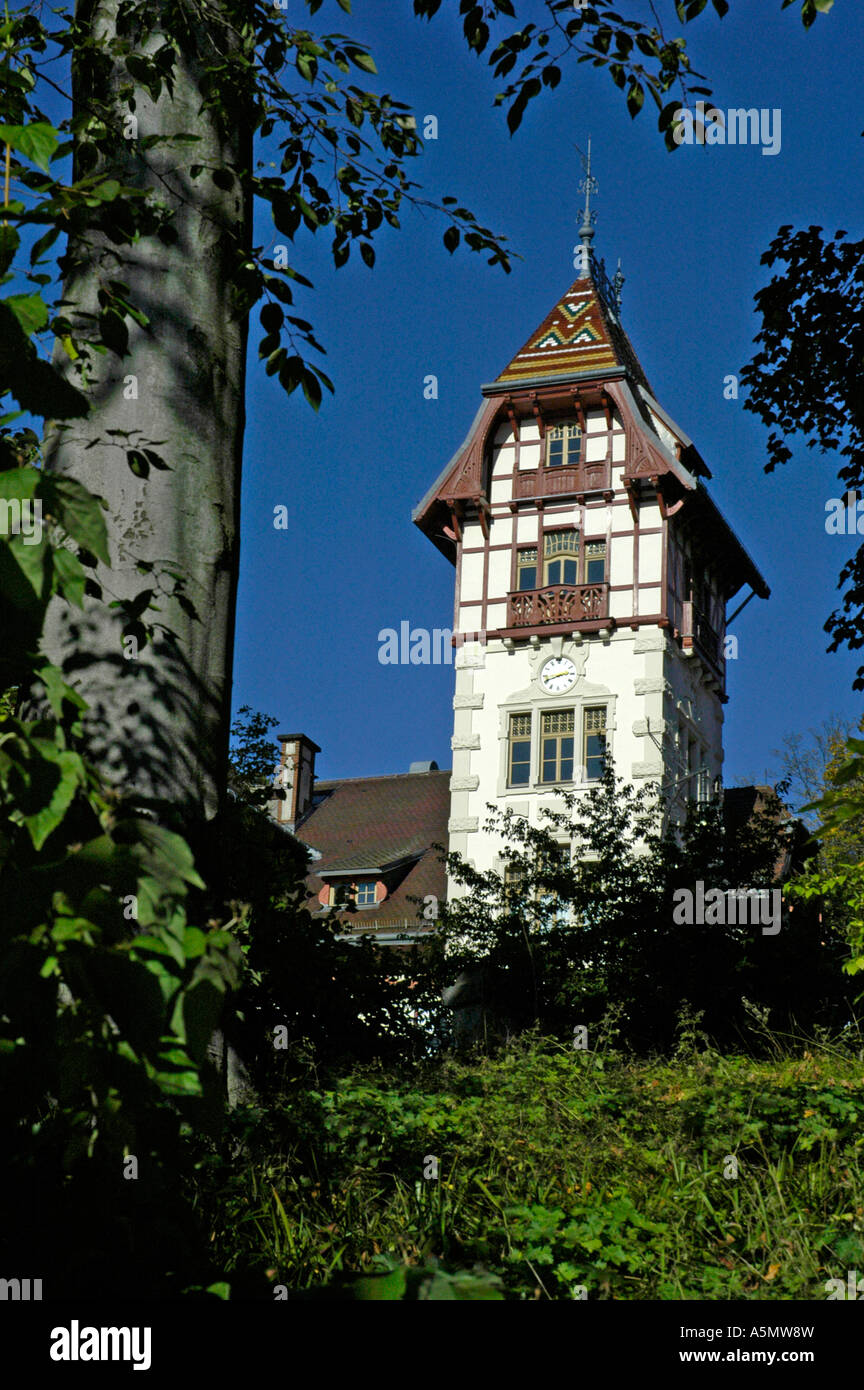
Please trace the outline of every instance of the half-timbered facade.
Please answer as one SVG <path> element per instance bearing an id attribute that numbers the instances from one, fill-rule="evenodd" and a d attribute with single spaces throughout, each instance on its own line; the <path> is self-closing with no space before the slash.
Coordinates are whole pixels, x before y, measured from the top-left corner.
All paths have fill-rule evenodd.
<path id="1" fill-rule="evenodd" d="M 707 493 L 709 470 L 690 439 L 657 402 L 620 321 L 619 301 L 593 255 L 585 254 L 585 269 L 497 379 L 482 388 L 483 400 L 467 438 L 414 513 L 415 522 L 455 566 L 454 632 L 474 637 L 457 645 L 449 844 L 480 868 L 500 867 L 499 848 L 482 830 L 488 802 L 536 819 L 541 807 L 561 808 L 561 791 L 586 789 L 598 780 L 608 757 L 628 780 L 658 782 L 682 809 L 689 797 L 710 797 L 722 779 L 727 603 L 742 590 L 767 598 L 766 583 Z"/>

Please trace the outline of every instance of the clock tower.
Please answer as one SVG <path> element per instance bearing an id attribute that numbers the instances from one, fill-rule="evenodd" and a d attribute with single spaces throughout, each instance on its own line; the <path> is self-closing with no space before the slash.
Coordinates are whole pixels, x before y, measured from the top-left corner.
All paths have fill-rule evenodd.
<path id="1" fill-rule="evenodd" d="M 691 440 L 657 401 L 620 321 L 620 273 L 613 286 L 590 248 L 593 230 L 587 208 L 579 252 L 580 274 L 496 379 L 481 388 L 482 401 L 467 437 L 413 514 L 415 522 L 455 567 L 455 684 L 448 844 L 481 870 L 501 867 L 500 844 L 483 829 L 489 802 L 537 821 L 540 808 L 562 809 L 561 792 L 590 789 L 610 759 L 617 774 L 635 783 L 655 782 L 683 817 L 688 800 L 710 798 L 721 786 L 727 657 L 736 654 L 735 637 L 727 637 L 727 605 L 741 591 L 767 599 L 768 586 L 713 501 L 706 485 L 712 474 Z"/>

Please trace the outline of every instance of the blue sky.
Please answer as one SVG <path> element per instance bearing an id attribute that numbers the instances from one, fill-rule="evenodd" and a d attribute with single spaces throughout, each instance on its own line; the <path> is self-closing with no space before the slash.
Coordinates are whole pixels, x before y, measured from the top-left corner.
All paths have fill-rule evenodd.
<path id="1" fill-rule="evenodd" d="M 284 731 L 304 730 L 320 745 L 319 776 L 358 776 L 407 770 L 410 760 L 432 758 L 450 767 L 453 667 L 382 666 L 378 661 L 378 631 L 388 626 L 447 627 L 452 623 L 453 569 L 411 523 L 411 511 L 468 432 L 484 383 L 493 379 L 573 279 L 572 254 L 580 208 L 578 155 L 591 133 L 599 185 L 596 249 L 612 271 L 620 255 L 626 277 L 622 318 L 659 400 L 694 440 L 714 473 L 712 493 L 772 586 L 770 601 L 752 601 L 735 624 L 740 656 L 729 664 L 725 773 L 727 782 L 764 779 L 784 736 L 816 725 L 833 712 L 858 719 L 862 700 L 851 688 L 856 661 L 851 654 L 827 654 L 822 624 L 835 604 L 837 573 L 855 541 L 825 534 L 825 499 L 837 495 L 836 465 L 801 446 L 784 470 L 764 475 L 764 430 L 738 401 L 724 400 L 722 380 L 748 360 L 756 324 L 752 296 L 767 278 L 759 257 L 782 223 L 861 233 L 860 14 L 843 2 L 805 33 L 796 8 L 780 12 L 779 0 L 734 4 L 726 21 L 709 14 L 687 28 L 693 65 L 708 76 L 717 106 L 781 108 L 783 145 L 775 157 L 756 147 L 664 148 L 649 107 L 633 122 L 607 74 L 575 65 L 557 90 L 533 102 L 519 132 L 511 139 L 488 67 L 469 53 L 452 14 L 427 24 L 413 18 L 409 0 L 356 0 L 351 20 L 327 0 L 313 23 L 368 41 L 378 62 L 380 86 L 440 124 L 413 172 L 429 196 L 456 195 L 521 255 L 510 277 L 464 250 L 451 258 L 440 243 L 445 223 L 432 211 L 404 212 L 403 231 L 380 234 L 373 271 L 354 260 L 336 273 L 327 244 L 307 236 L 296 259 L 316 285 L 297 302 L 316 327 L 336 389 L 316 417 L 297 393 L 287 400 L 251 361 L 234 701 L 275 715 Z M 289 530 L 273 529 L 273 507 L 289 507 Z M 649 6 L 626 0 L 621 12 L 649 19 Z M 424 400 L 423 379 L 438 376 L 438 400 Z"/>

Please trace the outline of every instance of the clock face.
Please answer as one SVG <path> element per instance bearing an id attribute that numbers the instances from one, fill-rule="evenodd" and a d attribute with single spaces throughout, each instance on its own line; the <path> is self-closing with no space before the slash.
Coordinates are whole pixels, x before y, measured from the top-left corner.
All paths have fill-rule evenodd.
<path id="1" fill-rule="evenodd" d="M 575 682 L 578 674 L 576 666 L 568 657 L 553 657 L 545 663 L 540 674 L 540 685 L 545 692 L 551 694 L 562 694 L 569 690 Z"/>

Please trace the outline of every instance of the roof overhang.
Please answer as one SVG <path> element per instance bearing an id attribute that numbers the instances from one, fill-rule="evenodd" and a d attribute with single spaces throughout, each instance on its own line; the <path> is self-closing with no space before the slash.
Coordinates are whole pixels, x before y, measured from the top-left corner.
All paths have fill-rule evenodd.
<path id="1" fill-rule="evenodd" d="M 402 855 L 394 859 L 375 864 L 344 867 L 338 867 L 338 860 L 333 867 L 325 865 L 316 867 L 314 876 L 323 879 L 349 879 L 358 877 L 381 877 L 418 861 L 426 851 L 425 850 Z"/>
<path id="2" fill-rule="evenodd" d="M 625 367 L 608 367 L 599 374 L 595 368 L 579 373 L 556 374 L 512 381 L 497 381 L 483 385 L 480 390 L 484 397 L 498 396 L 515 398 L 524 392 L 557 387 L 561 387 L 570 394 L 569 388 L 581 382 L 598 382 L 618 378 L 623 378 L 627 375 Z"/>

